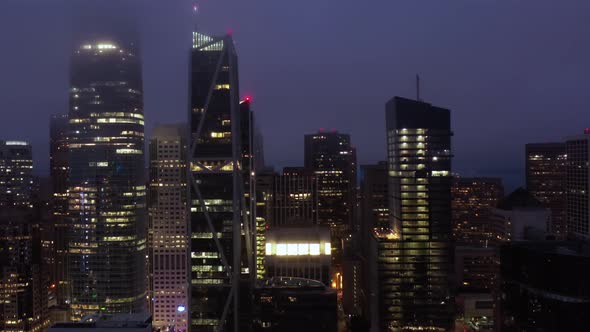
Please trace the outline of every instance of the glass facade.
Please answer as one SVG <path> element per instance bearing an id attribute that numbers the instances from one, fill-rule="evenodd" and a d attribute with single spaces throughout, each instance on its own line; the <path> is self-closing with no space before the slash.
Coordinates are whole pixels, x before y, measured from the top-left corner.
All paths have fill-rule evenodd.
<path id="1" fill-rule="evenodd" d="M 190 321 L 192 331 L 217 331 L 232 327 L 237 321 L 233 315 L 237 315 L 235 301 L 236 297 L 247 298 L 238 294 L 244 292 L 246 288 L 237 286 L 242 275 L 247 278 L 255 256 L 252 251 L 255 231 L 255 214 L 251 208 L 255 205 L 254 194 L 250 185 L 254 183 L 252 168 L 252 118 L 249 98 L 239 102 L 237 58 L 231 37 L 211 37 L 195 32 L 193 36 L 193 47 L 191 55 L 191 107 L 189 116 L 190 136 L 189 140 L 191 257 L 191 298 Z"/>
<path id="2" fill-rule="evenodd" d="M 401 331 L 412 330 L 449 331 L 453 318 L 452 312 L 453 300 L 450 291 L 450 276 L 452 271 L 451 210 L 451 148 L 450 111 L 421 102 L 396 97 L 386 104 L 390 210 L 390 231 L 381 230 L 377 231 L 378 287 L 378 326 L 381 331 Z"/>
<path id="3" fill-rule="evenodd" d="M 573 138 L 566 140 L 566 153 L 567 157 L 566 168 L 566 215 L 568 232 L 577 236 L 586 238 L 590 237 L 590 214 L 589 205 L 590 201 L 589 186 L 589 179 L 590 133 L 583 136 Z"/>
<path id="4" fill-rule="evenodd" d="M 68 279 L 71 292 L 70 304 L 74 320 L 91 313 L 126 313 L 146 310 L 145 264 L 146 250 L 146 194 L 144 162 L 144 130 L 142 80 L 140 60 L 134 53 L 114 43 L 84 43 L 73 55 L 71 60 L 69 130 L 69 183 L 68 210 L 70 221 L 68 236 Z"/>
<path id="5" fill-rule="evenodd" d="M 32 148 L 29 143 L 21 141 L 0 141 L 0 209 L 5 208 L 32 208 L 33 177 L 32 174 L 33 167 L 32 152 Z"/>

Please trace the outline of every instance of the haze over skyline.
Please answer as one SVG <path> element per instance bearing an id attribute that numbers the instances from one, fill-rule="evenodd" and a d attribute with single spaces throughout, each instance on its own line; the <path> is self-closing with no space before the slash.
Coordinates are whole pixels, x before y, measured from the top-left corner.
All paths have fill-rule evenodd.
<path id="1" fill-rule="evenodd" d="M 580 134 L 590 123 L 585 109 L 590 102 L 586 89 L 590 84 L 590 47 L 585 39 L 585 32 L 590 30 L 590 3 L 583 0 L 572 0 L 557 7 L 550 1 L 466 1 L 446 2 L 428 1 L 408 2 L 379 0 L 369 3 L 348 0 L 323 2 L 304 0 L 286 4 L 278 1 L 201 0 L 199 4 L 198 29 L 209 34 L 233 33 L 239 57 L 241 92 L 253 96 L 253 108 L 265 139 L 265 156 L 269 166 L 303 165 L 303 135 L 324 128 L 351 134 L 361 164 L 385 160 L 385 102 L 396 95 L 415 98 L 415 74 L 420 74 L 422 81 L 421 96 L 424 101 L 450 109 L 453 132 L 454 171 L 467 175 L 504 176 L 508 187 L 524 184 L 524 144 L 532 142 L 560 141 L 567 136 Z M 4 52 L 0 67 L 0 109 L 4 116 L 0 124 L 0 139 L 21 139 L 33 143 L 36 173 L 48 174 L 49 114 L 67 113 L 68 66 L 74 38 L 73 27 L 80 22 L 103 21 L 122 22 L 121 18 L 106 19 L 120 11 L 120 4 L 91 1 L 18 1 L 8 0 L 0 2 L 0 38 Z M 191 30 L 194 24 L 190 1 L 179 0 L 174 2 L 127 1 L 128 8 L 137 9 L 144 73 L 145 110 L 148 138 L 155 124 L 185 121 L 187 117 L 188 56 Z"/>

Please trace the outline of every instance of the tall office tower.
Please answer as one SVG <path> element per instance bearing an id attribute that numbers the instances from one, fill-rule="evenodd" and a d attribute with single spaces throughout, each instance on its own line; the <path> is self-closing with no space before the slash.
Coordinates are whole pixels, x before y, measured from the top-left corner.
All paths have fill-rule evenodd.
<path id="1" fill-rule="evenodd" d="M 567 232 L 575 237 L 590 238 L 590 212 L 589 208 L 590 202 L 589 184 L 590 168 L 590 128 L 586 128 L 583 135 L 568 138 L 566 141 L 566 153 L 567 157 L 566 166 L 566 185 L 565 183 Z"/>
<path id="2" fill-rule="evenodd" d="M 274 227 L 278 226 L 299 225 L 313 225 L 318 223 L 318 185 L 317 178 L 312 172 L 308 172 L 291 168 L 286 168 L 281 175 L 275 176 L 272 194 L 272 215 L 269 226 Z"/>
<path id="3" fill-rule="evenodd" d="M 491 236 L 493 236 L 493 226 L 490 222 L 490 212 L 504 196 L 504 190 L 501 179 L 497 178 L 466 178 L 456 177 L 453 182 L 452 191 L 452 204 L 453 236 L 457 245 L 480 247 L 487 247 Z"/>
<path id="4" fill-rule="evenodd" d="M 452 312 L 453 300 L 450 290 L 450 278 L 452 270 L 451 185 L 451 146 L 450 111 L 424 102 L 395 97 L 386 104 L 386 111 L 391 231 L 378 230 L 375 262 L 379 265 L 376 279 L 378 301 L 374 328 L 381 331 L 403 331 L 414 330 L 449 331 L 453 318 Z"/>
<path id="5" fill-rule="evenodd" d="M 58 306 L 63 306 L 68 296 L 68 285 L 66 280 L 67 232 L 68 200 L 67 185 L 68 171 L 68 152 L 67 148 L 68 142 L 67 138 L 68 132 L 68 114 L 60 114 L 51 116 L 50 123 L 50 170 L 52 194 L 51 199 L 52 218 L 51 223 L 51 231 L 53 246 L 52 251 L 54 263 L 51 270 L 51 284 L 52 284 Z"/>
<path id="6" fill-rule="evenodd" d="M 0 211 L 0 331 L 13 332 L 34 332 L 41 331 L 47 327 L 49 323 L 47 312 L 47 290 L 44 276 L 42 274 L 38 243 L 34 238 L 33 215 L 30 208 L 22 207 L 2 207 Z"/>
<path id="7" fill-rule="evenodd" d="M 98 42 L 81 45 L 72 56 L 70 74 L 70 100 L 68 149 L 69 159 L 69 191 L 68 264 L 67 275 L 71 291 L 70 303 L 74 320 L 92 313 L 127 313 L 145 310 L 146 304 L 145 260 L 146 254 L 146 220 L 144 150 L 144 128 L 142 80 L 140 60 L 134 52 L 114 42 Z"/>
<path id="8" fill-rule="evenodd" d="M 566 168 L 566 148 L 565 143 L 538 143 L 534 144 L 527 144 L 525 149 L 526 159 L 525 163 L 526 169 L 526 186 L 530 193 L 547 207 L 551 209 L 552 215 L 552 220 L 550 230 L 557 238 L 563 239 L 567 236 L 565 188 Z"/>
<path id="9" fill-rule="evenodd" d="M 32 148 L 29 143 L 21 141 L 0 141 L 0 209 L 10 207 L 17 207 L 28 208 L 32 207 L 33 193 L 33 181 L 32 170 L 33 166 L 32 155 Z"/>
<path id="10" fill-rule="evenodd" d="M 249 297 L 242 285 L 241 273 L 248 280 L 247 274 L 254 270 L 251 237 L 251 222 L 254 211 L 249 211 L 251 191 L 246 185 L 255 183 L 252 179 L 244 179 L 251 174 L 249 153 L 243 153 L 253 146 L 243 130 L 253 126 L 243 121 L 250 121 L 249 110 L 249 100 L 239 101 L 237 57 L 231 36 L 210 37 L 194 31 L 191 58 L 191 94 L 189 155 L 190 171 L 189 177 L 191 212 L 191 306 L 190 311 L 191 331 L 218 331 L 237 330 L 242 319 L 239 309 L 248 309 L 237 305 Z"/>
<path id="11" fill-rule="evenodd" d="M 318 183 L 318 219 L 320 224 L 331 226 L 332 237 L 333 261 L 335 267 L 340 266 L 343 247 L 343 241 L 351 230 L 354 217 L 354 208 L 356 201 L 356 150 L 351 145 L 350 135 L 335 131 L 327 132 L 321 130 L 317 133 L 305 135 L 304 156 L 304 162 L 305 168 L 312 170 L 316 175 Z"/>
<path id="12" fill-rule="evenodd" d="M 188 284 L 189 271 L 188 266 L 188 220 L 186 175 L 186 128 L 182 125 L 167 125 L 155 127 L 150 143 L 150 179 L 148 200 L 149 204 L 149 254 L 151 303 L 153 319 L 153 326 L 165 330 L 172 326 L 175 331 L 188 331 L 188 319 L 187 314 L 189 285 Z"/>

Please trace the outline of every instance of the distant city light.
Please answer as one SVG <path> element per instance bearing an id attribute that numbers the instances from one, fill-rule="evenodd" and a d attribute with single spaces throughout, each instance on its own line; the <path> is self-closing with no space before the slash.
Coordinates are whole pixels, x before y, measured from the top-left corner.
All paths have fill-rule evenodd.
<path id="1" fill-rule="evenodd" d="M 180 305 L 177 307 L 177 311 L 181 313 L 185 311 L 186 309 L 187 308 L 183 305 Z"/>

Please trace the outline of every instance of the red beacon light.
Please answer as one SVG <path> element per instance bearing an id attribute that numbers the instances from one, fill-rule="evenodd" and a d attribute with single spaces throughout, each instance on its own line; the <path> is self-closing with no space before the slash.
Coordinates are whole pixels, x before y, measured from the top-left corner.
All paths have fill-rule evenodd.
<path id="1" fill-rule="evenodd" d="M 585 128 L 584 130 L 584 134 L 590 134 L 590 126 L 589 128 Z"/>

